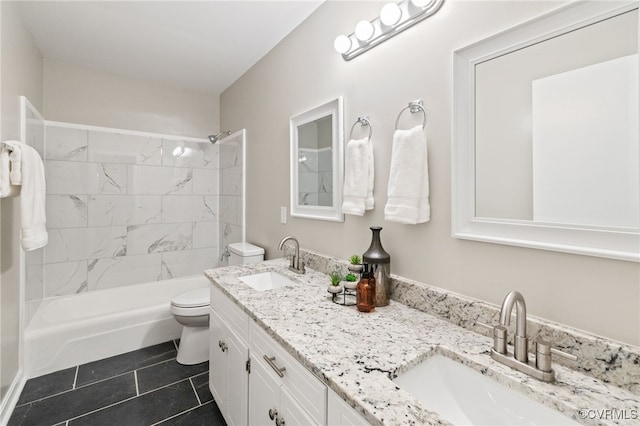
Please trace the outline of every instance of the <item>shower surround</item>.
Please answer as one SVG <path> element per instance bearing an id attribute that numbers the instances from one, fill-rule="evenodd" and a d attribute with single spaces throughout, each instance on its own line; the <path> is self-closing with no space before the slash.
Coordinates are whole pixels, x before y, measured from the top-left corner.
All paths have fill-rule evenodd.
<path id="1" fill-rule="evenodd" d="M 45 169 L 47 185 L 47 223 L 49 243 L 44 250 L 44 256 L 28 252 L 27 260 L 28 270 L 42 272 L 29 274 L 27 281 L 27 301 L 43 297 L 56 296 L 199 274 L 205 269 L 218 266 L 219 242 L 219 152 L 221 144 L 212 145 L 207 139 L 186 138 L 51 122 L 46 123 Z M 29 290 L 43 288 L 41 296 Z M 235 177 L 242 181 L 242 173 Z"/>

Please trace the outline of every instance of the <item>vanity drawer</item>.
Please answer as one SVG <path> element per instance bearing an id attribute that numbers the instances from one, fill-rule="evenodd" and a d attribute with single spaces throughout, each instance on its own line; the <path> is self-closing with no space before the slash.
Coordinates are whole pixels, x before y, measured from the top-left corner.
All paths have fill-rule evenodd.
<path id="1" fill-rule="evenodd" d="M 249 332 L 249 318 L 246 313 L 218 288 L 212 284 L 211 289 L 210 304 L 212 309 L 216 311 L 220 317 L 224 320 L 230 329 L 246 342 L 248 342 Z"/>
<path id="2" fill-rule="evenodd" d="M 327 389 L 324 383 L 302 365 L 277 342 L 264 331 L 258 324 L 254 323 L 251 328 L 250 350 L 255 361 L 264 363 L 265 368 L 273 378 L 282 384 L 290 394 L 318 424 L 324 424 L 326 416 Z M 281 378 L 275 369 L 283 369 Z M 270 361 L 266 361 L 265 357 L 270 358 L 275 358 Z"/>

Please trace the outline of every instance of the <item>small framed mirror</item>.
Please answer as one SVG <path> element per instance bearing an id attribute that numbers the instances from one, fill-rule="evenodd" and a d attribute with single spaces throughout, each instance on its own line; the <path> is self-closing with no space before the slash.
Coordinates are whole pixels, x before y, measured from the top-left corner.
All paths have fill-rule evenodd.
<path id="1" fill-rule="evenodd" d="M 452 235 L 458 238 L 640 262 L 640 147 L 639 142 L 638 1 L 597 2 L 577 1 L 454 52 Z"/>
<path id="2" fill-rule="evenodd" d="M 342 222 L 344 218 L 341 207 L 342 199 L 343 141 L 343 100 L 341 96 L 328 102 L 290 118 L 290 140 L 291 216 Z"/>

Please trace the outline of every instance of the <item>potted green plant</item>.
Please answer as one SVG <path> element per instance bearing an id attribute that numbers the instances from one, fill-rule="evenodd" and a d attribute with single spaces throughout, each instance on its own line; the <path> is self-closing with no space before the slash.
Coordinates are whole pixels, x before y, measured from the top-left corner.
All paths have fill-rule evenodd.
<path id="1" fill-rule="evenodd" d="M 353 273 L 358 273 L 362 272 L 363 268 L 361 256 L 354 254 L 349 259 L 350 264 L 348 266 L 348 270 L 352 272 Z"/>
<path id="2" fill-rule="evenodd" d="M 356 289 L 357 285 L 357 280 L 358 280 L 357 276 L 353 273 L 349 273 L 344 277 L 344 281 L 343 286 L 347 289 L 352 290 Z"/>
<path id="3" fill-rule="evenodd" d="M 343 278 L 338 272 L 334 271 L 329 274 L 330 281 L 330 285 L 328 287 L 328 291 L 331 293 L 341 293 L 343 290 L 343 286 L 342 288 L 341 282 Z"/>

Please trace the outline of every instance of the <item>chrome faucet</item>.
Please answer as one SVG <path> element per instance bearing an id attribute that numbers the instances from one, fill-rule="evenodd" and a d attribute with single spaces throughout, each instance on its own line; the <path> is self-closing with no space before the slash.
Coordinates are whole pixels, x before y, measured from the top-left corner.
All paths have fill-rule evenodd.
<path id="1" fill-rule="evenodd" d="M 528 346 L 528 339 L 526 333 L 526 305 L 523 295 L 516 291 L 511 291 L 505 298 L 501 307 L 499 325 L 491 327 L 479 322 L 476 323 L 492 329 L 494 341 L 490 356 L 497 361 L 545 382 L 553 382 L 555 378 L 555 373 L 551 365 L 551 353 L 559 355 L 574 361 L 578 360 L 575 356 L 561 351 L 552 347 L 551 343 L 540 339 L 535 343 L 536 353 L 534 360 L 529 359 Z M 516 305 L 516 328 L 514 340 L 514 353 L 509 352 L 507 348 L 507 328 L 509 324 L 514 304 Z"/>
<path id="2" fill-rule="evenodd" d="M 291 262 L 289 268 L 292 271 L 301 274 L 305 274 L 305 269 L 304 262 L 300 261 L 299 247 L 299 243 L 295 237 L 291 236 L 285 236 L 280 242 L 278 246 L 278 250 L 283 250 L 285 243 L 290 240 L 295 243 L 295 254 L 291 258 Z"/>
<path id="3" fill-rule="evenodd" d="M 224 247 L 224 249 L 220 256 L 220 260 L 221 262 L 227 260 L 231 255 L 228 245 Z"/>
<path id="4" fill-rule="evenodd" d="M 526 363 L 528 362 L 528 343 L 526 335 L 526 304 L 523 295 L 516 291 L 511 291 L 505 298 L 502 305 L 500 313 L 500 326 L 509 326 L 514 303 L 516 306 L 516 329 L 514 341 L 514 356 L 518 361 Z"/>

